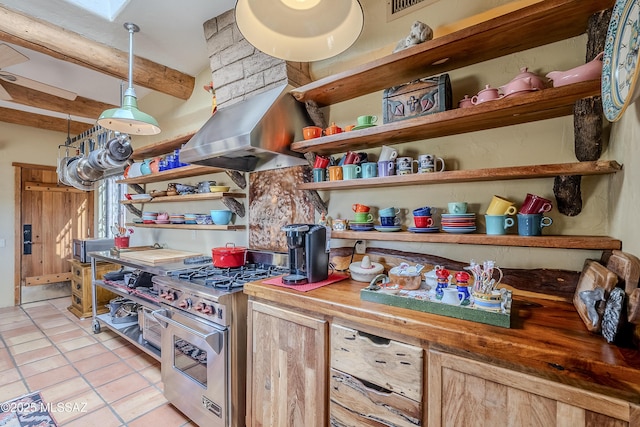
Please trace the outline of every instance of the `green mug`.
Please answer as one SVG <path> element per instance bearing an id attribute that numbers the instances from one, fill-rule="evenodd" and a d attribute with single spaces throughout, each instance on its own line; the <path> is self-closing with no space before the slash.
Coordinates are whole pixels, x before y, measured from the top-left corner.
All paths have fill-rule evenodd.
<path id="1" fill-rule="evenodd" d="M 355 222 L 362 223 L 369 222 L 373 221 L 373 217 L 372 214 L 364 212 L 357 212 L 353 215 L 355 215 Z"/>

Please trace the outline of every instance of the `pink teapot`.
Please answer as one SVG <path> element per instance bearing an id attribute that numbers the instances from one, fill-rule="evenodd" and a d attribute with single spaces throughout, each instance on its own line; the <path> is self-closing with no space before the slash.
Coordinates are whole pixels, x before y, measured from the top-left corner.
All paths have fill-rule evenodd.
<path id="1" fill-rule="evenodd" d="M 602 65 L 603 67 L 602 59 L 605 52 L 600 52 L 593 60 L 582 65 L 563 72 L 559 71 L 553 71 L 547 74 L 546 77 L 552 80 L 554 88 L 583 81 L 598 79 L 602 73 Z"/>
<path id="2" fill-rule="evenodd" d="M 545 89 L 545 83 L 543 79 L 535 73 L 529 72 L 527 67 L 520 68 L 520 73 L 505 85 L 498 87 L 505 97 L 506 96 L 538 90 Z"/>

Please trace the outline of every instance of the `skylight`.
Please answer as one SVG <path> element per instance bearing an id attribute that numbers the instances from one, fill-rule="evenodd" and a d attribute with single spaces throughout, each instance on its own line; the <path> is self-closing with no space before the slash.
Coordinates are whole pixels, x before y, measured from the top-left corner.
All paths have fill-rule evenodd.
<path id="1" fill-rule="evenodd" d="M 130 0 L 64 0 L 67 2 L 83 9 L 98 16 L 113 22 L 118 15 Z"/>

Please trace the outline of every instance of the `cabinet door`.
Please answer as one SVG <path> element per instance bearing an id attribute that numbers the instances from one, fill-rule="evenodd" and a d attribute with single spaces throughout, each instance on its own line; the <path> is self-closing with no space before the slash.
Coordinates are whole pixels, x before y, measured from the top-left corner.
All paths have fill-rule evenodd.
<path id="1" fill-rule="evenodd" d="M 247 426 L 326 426 L 326 419 L 328 396 L 327 386 L 328 368 L 328 325 L 326 321 L 320 320 L 292 311 L 282 309 L 250 300 L 248 320 L 248 399 Z"/>
<path id="2" fill-rule="evenodd" d="M 598 426 L 617 427 L 630 426 L 631 405 L 627 402 L 573 387 L 461 357 L 430 350 L 429 355 L 428 426 L 493 427 L 500 426 L 581 427 Z"/>

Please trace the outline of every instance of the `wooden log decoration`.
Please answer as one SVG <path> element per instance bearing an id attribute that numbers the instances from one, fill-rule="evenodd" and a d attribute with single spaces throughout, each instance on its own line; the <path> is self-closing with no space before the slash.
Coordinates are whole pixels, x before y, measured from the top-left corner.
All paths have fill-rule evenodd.
<path id="1" fill-rule="evenodd" d="M 238 171 L 229 170 L 225 170 L 225 172 L 230 178 L 239 188 L 244 189 L 245 189 L 247 184 L 246 179 L 244 174 Z"/>
<path id="2" fill-rule="evenodd" d="M 321 127 L 323 129 L 327 127 L 327 123 L 323 113 L 319 105 L 314 101 L 310 100 L 305 102 L 305 106 L 308 114 L 315 126 Z"/>
<path id="3" fill-rule="evenodd" d="M 567 216 L 575 216 L 579 214 L 582 208 L 581 187 L 581 176 L 577 175 L 572 176 L 556 176 L 554 180 L 554 185 L 553 189 L 556 201 L 558 211 Z"/>
<path id="4" fill-rule="evenodd" d="M 241 218 L 245 216 L 245 206 L 234 198 L 230 197 L 224 197 L 223 196 L 222 201 L 225 206 L 239 217 L 241 217 Z"/>
<path id="5" fill-rule="evenodd" d="M 599 159 L 602 152 L 603 140 L 602 134 L 603 126 L 602 116 L 603 112 L 601 97 L 598 96 L 579 100 L 574 104 L 574 149 L 576 157 L 579 161 L 594 161 Z M 554 193 L 557 203 L 558 212 L 568 216 L 576 216 L 582 211 L 581 186 L 581 176 L 556 176 L 554 183 Z M 599 53 L 603 51 L 609 22 L 611 17 L 611 10 L 606 10 L 592 15 L 589 19 L 587 32 L 588 36 L 586 56 L 586 62 L 593 60 Z"/>
<path id="6" fill-rule="evenodd" d="M 126 205 L 125 205 L 127 209 L 130 212 L 134 215 L 141 218 L 142 216 L 142 211 L 136 207 L 130 204 Z"/>
<path id="7" fill-rule="evenodd" d="M 129 184 L 130 187 L 138 194 L 146 194 L 146 192 L 144 188 L 138 184 Z"/>
<path id="8" fill-rule="evenodd" d="M 309 151 L 309 152 L 304 153 L 304 156 L 308 162 L 310 167 L 313 168 L 315 163 L 316 154 L 313 152 Z"/>
<path id="9" fill-rule="evenodd" d="M 321 214 L 323 213 L 326 215 L 328 212 L 328 208 L 326 204 L 319 195 L 316 190 L 303 190 L 313 205 L 316 211 L 317 211 Z M 303 156 L 307 159 L 310 168 L 313 168 L 315 161 L 316 154 L 312 152 L 306 152 Z M 309 174 L 305 174 L 305 182 L 306 180 Z"/>

